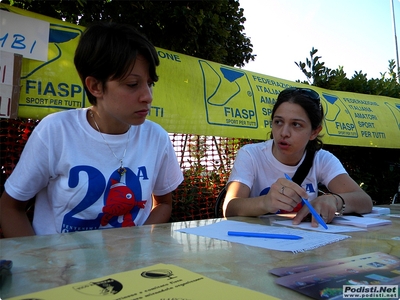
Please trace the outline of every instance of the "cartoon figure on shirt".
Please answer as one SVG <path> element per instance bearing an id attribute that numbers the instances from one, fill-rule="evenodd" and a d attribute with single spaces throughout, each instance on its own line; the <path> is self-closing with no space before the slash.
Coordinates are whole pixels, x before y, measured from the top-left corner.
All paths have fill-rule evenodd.
<path id="1" fill-rule="evenodd" d="M 132 216 L 131 212 L 135 207 L 140 208 L 144 208 L 147 200 L 141 201 L 136 201 L 133 191 L 125 184 L 114 179 L 111 179 L 111 185 L 109 193 L 106 199 L 106 202 L 102 210 L 104 214 L 101 219 L 101 225 L 103 226 L 107 225 L 112 218 L 122 216 L 123 219 L 122 226 L 123 227 L 135 226 Z"/>

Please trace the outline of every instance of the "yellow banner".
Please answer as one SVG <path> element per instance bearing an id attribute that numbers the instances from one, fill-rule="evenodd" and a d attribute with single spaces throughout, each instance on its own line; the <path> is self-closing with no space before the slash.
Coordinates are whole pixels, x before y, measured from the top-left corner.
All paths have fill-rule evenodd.
<path id="1" fill-rule="evenodd" d="M 297 83 L 204 60 L 163 49 L 157 48 L 161 64 L 158 71 L 160 78 L 154 89 L 154 98 L 149 118 L 163 126 L 168 132 L 256 139 L 267 139 L 271 130 L 270 115 L 277 96 L 283 88 L 302 85 Z M 84 107 L 89 105 L 79 78 L 73 64 L 74 52 L 80 36 L 85 28 L 5 5 L 0 3 L 0 7 L 14 13 L 50 22 L 50 29 L 48 62 L 24 59 L 21 82 L 22 86 L 19 110 L 20 117 L 41 119 L 48 114 L 56 111 Z M 325 113 L 323 142 L 327 144 L 388 148 L 400 148 L 400 99 L 386 97 L 334 91 L 312 87 L 320 94 Z"/>

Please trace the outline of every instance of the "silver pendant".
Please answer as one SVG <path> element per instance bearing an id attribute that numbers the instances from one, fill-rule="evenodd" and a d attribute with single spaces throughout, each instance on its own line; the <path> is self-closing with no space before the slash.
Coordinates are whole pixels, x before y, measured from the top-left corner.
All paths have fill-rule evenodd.
<path id="1" fill-rule="evenodd" d="M 117 171 L 120 175 L 121 176 L 125 174 L 126 173 L 126 169 L 125 168 L 121 166 Z"/>

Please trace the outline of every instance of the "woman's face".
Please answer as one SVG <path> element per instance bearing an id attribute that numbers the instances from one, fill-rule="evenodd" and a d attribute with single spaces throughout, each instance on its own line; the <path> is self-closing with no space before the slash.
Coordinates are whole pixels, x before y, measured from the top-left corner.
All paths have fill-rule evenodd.
<path id="1" fill-rule="evenodd" d="M 139 125 L 144 122 L 150 110 L 152 101 L 152 92 L 153 82 L 149 74 L 149 63 L 143 56 L 139 55 L 136 60 L 133 68 L 125 78 L 107 81 L 104 88 L 99 88 L 100 92 L 96 94 L 97 98 L 96 110 L 101 117 L 100 121 L 103 125 L 99 127 L 105 132 L 112 133 L 125 132 L 128 125 Z"/>
<path id="2" fill-rule="evenodd" d="M 274 140 L 273 153 L 276 158 L 282 163 L 289 165 L 295 165 L 299 162 L 303 155 L 306 147 L 309 140 L 315 139 L 318 135 L 321 129 L 321 126 L 315 130 L 312 129 L 310 120 L 305 111 L 300 105 L 288 102 L 283 102 L 276 110 L 272 122 L 272 132 Z"/>

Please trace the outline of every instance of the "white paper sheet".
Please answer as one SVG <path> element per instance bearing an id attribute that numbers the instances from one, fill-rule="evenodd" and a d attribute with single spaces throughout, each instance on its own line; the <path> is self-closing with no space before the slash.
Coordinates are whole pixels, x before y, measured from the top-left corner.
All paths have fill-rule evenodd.
<path id="1" fill-rule="evenodd" d="M 313 227 L 311 226 L 311 222 L 301 222 L 301 223 L 297 225 L 293 225 L 291 220 L 283 220 L 281 221 L 274 221 L 273 224 L 286 226 L 295 228 L 299 228 L 309 230 L 328 233 L 338 233 L 349 232 L 362 231 L 366 231 L 366 229 L 352 226 L 339 225 L 327 224 L 328 228 L 328 229 L 323 228 L 320 224 L 318 227 Z"/>
<path id="2" fill-rule="evenodd" d="M 351 237 L 350 236 L 337 234 L 310 231 L 278 226 L 272 226 L 256 224 L 228 220 L 224 220 L 214 224 L 192 228 L 183 228 L 176 231 L 212 238 L 258 247 L 260 247 L 272 250 L 285 251 L 290 251 L 294 253 L 310 250 L 332 243 L 337 242 Z M 247 237 L 229 236 L 227 231 L 237 231 L 254 232 L 278 234 L 284 234 L 297 235 L 303 237 L 303 239 L 297 240 L 274 239 Z"/>

